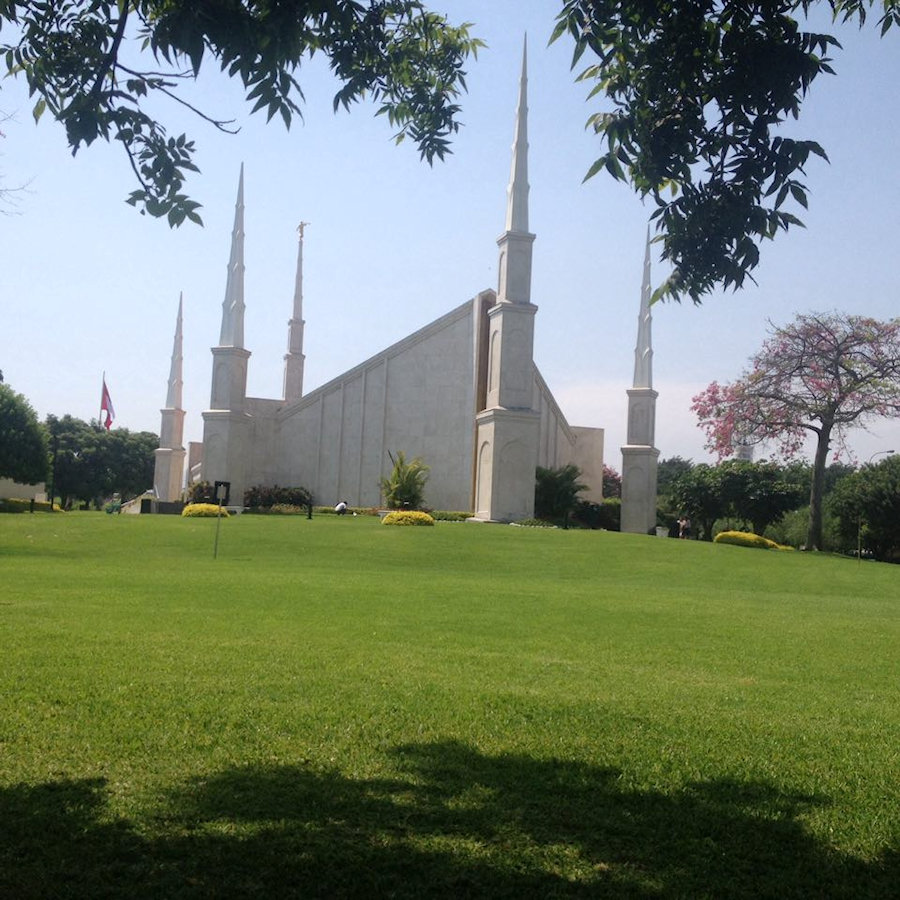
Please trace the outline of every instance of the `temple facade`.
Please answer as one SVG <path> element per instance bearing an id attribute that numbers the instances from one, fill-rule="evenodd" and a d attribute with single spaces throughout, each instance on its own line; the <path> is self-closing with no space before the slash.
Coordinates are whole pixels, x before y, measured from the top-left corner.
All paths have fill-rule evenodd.
<path id="1" fill-rule="evenodd" d="M 531 300 L 532 234 L 528 220 L 527 58 L 523 55 L 504 231 L 498 240 L 498 285 L 460 303 L 441 317 L 312 391 L 304 392 L 303 228 L 301 224 L 282 395 L 272 399 L 247 397 L 246 388 L 250 351 L 244 345 L 244 184 L 241 170 L 218 345 L 212 347 L 210 406 L 203 414 L 203 449 L 191 447 L 192 471 L 204 481 L 229 481 L 231 505 L 240 505 L 245 489 L 259 485 L 303 486 L 310 490 L 317 504 L 334 504 L 341 498 L 356 506 L 381 506 L 380 480 L 392 470 L 391 453 L 421 458 L 430 468 L 424 499 L 430 508 L 469 511 L 483 521 L 517 521 L 534 515 L 535 466 L 556 467 L 574 462 L 589 488 L 581 498 L 596 501 L 602 499 L 603 428 L 570 426 L 533 361 L 533 347 L 538 308 Z M 170 442 L 159 450 L 157 488 L 159 499 L 175 499 L 175 486 L 165 467 L 175 467 L 180 448 L 180 368 L 173 350 L 172 377 L 162 427 Z M 180 307 L 176 344 L 180 340 Z"/>

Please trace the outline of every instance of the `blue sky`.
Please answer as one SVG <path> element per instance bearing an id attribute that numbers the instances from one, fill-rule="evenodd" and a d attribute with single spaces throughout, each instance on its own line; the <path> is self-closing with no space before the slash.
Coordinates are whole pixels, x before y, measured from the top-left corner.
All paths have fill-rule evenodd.
<path id="1" fill-rule="evenodd" d="M 280 397 L 296 260 L 296 225 L 307 220 L 304 281 L 306 390 L 314 388 L 496 283 L 497 237 L 502 231 L 523 33 L 529 39 L 530 220 L 535 242 L 533 299 L 537 306 L 535 360 L 572 424 L 607 428 L 607 462 L 619 469 L 633 359 L 646 224 L 651 209 L 626 187 L 602 175 L 582 185 L 582 178 L 601 146 L 583 127 L 592 106 L 569 70 L 570 47 L 564 40 L 546 47 L 558 2 L 447 0 L 431 4 L 455 21 L 470 21 L 489 46 L 470 65 L 460 133 L 448 160 L 429 169 L 410 144 L 393 145 L 389 124 L 364 104 L 335 116 L 330 103 L 336 86 L 318 58 L 298 74 L 306 96 L 303 119 L 290 130 L 248 114 L 238 86 L 210 69 L 190 97 L 212 116 L 236 119 L 241 133 L 227 137 L 175 107 L 158 108 L 174 135 L 186 130 L 197 142 L 200 172 L 187 188 L 203 205 L 204 228 L 187 225 L 178 230 L 139 214 L 122 201 L 133 187 L 126 160 L 116 147 L 96 145 L 71 158 L 61 128 L 48 118 L 34 126 L 24 84 L 6 79 L 0 88 L 0 110 L 14 114 L 0 143 L 0 169 L 6 185 L 29 182 L 15 215 L 0 216 L 0 366 L 8 383 L 28 398 L 38 413 L 98 417 L 103 370 L 116 408 L 118 426 L 158 432 L 180 293 L 184 295 L 185 440 L 202 438 L 202 410 L 208 406 L 212 347 L 218 337 L 239 166 L 245 163 L 245 345 L 251 352 L 248 387 L 251 396 Z M 894 170 L 898 139 L 899 34 L 880 39 L 872 25 L 839 29 L 846 50 L 835 53 L 836 78 L 821 78 L 789 132 L 821 141 L 832 161 L 809 163 L 810 210 L 802 216 L 807 225 L 764 247 L 755 287 L 708 298 L 702 306 L 659 304 L 654 308 L 654 385 L 658 392 L 657 444 L 663 455 L 707 460 L 689 399 L 712 380 L 733 380 L 765 339 L 768 321 L 782 325 L 801 312 L 840 310 L 887 319 L 898 315 L 897 258 L 900 182 Z M 849 442 L 859 459 L 900 445 L 898 422 L 879 422 Z M 654 283 L 667 273 L 656 263 Z"/>

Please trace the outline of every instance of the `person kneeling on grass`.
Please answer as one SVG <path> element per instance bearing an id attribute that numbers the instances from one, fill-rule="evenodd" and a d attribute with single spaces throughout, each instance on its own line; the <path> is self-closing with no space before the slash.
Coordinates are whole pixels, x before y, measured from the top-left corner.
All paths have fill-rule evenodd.
<path id="1" fill-rule="evenodd" d="M 335 507 L 335 513 L 340 516 L 345 515 L 348 509 L 348 505 L 346 500 L 340 500 L 338 504 Z"/>

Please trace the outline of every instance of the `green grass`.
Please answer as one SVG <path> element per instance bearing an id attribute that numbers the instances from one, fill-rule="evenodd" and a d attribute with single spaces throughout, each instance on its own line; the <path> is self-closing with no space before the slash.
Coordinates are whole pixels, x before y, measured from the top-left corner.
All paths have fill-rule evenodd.
<path id="1" fill-rule="evenodd" d="M 212 559 L 216 520 L 74 514 L 0 516 L 0 897 L 11 897 L 773 897 L 897 897 L 900 876 L 900 568 L 828 557 L 604 533 L 442 523 L 428 529 L 385 528 L 371 518 L 240 517 L 221 522 L 218 559 Z"/>

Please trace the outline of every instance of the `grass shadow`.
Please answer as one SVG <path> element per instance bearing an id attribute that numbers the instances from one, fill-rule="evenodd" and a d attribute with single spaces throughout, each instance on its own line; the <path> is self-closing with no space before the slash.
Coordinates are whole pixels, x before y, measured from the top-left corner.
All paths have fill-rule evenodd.
<path id="1" fill-rule="evenodd" d="M 900 857 L 895 849 L 871 864 L 836 852 L 814 839 L 800 821 L 804 811 L 828 798 L 787 794 L 767 784 L 717 780 L 694 783 L 676 794 L 626 789 L 617 770 L 564 761 L 535 759 L 519 755 L 488 756 L 462 743 L 449 741 L 394 748 L 397 778 L 358 779 L 302 766 L 234 768 L 182 785 L 161 803 L 151 822 L 111 821 L 102 781 L 64 781 L 0 791 L 0 897 L 67 897 L 546 897 L 887 898 L 897 896 Z"/>

